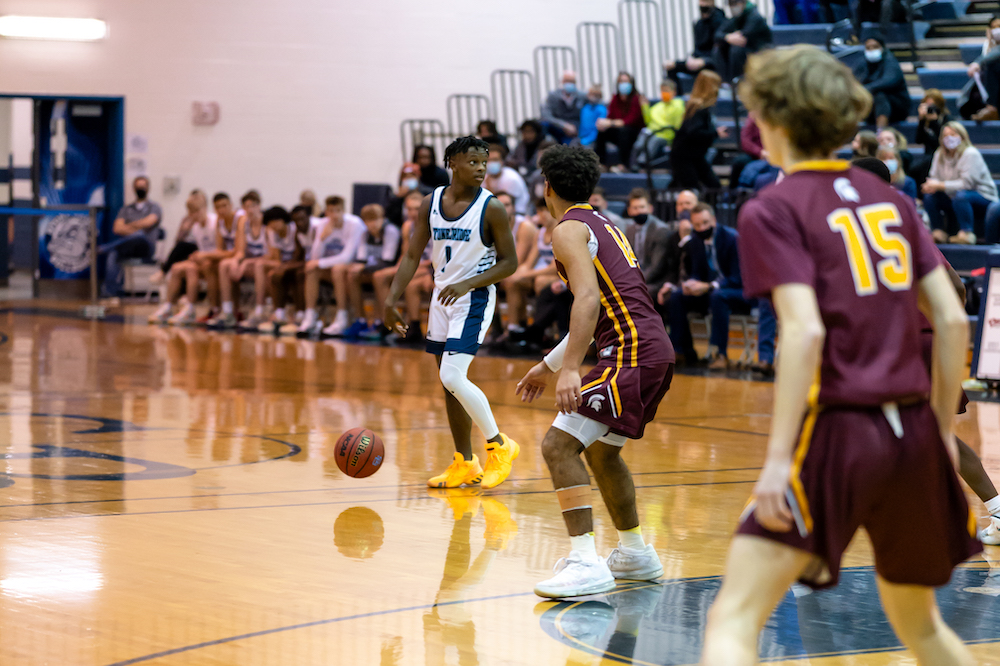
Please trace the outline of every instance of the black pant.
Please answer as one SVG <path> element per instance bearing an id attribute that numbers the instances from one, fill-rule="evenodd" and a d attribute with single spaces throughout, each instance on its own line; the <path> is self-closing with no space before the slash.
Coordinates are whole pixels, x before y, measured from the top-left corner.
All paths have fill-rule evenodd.
<path id="1" fill-rule="evenodd" d="M 525 339 L 542 345 L 546 330 L 554 323 L 557 325 L 561 338 L 568 334 L 573 297 L 568 288 L 557 294 L 552 289 L 551 285 L 544 289 L 536 296 L 534 318 L 532 325 L 526 330 Z"/>
<path id="2" fill-rule="evenodd" d="M 615 144 L 618 149 L 620 163 L 626 167 L 630 164 L 632 149 L 642 128 L 625 125 L 621 127 L 612 127 L 599 133 L 595 145 L 595 151 L 599 157 L 602 164 L 608 166 L 607 147 L 608 142 Z"/>
<path id="3" fill-rule="evenodd" d="M 187 260 L 192 254 L 198 250 L 198 246 L 194 243 L 183 241 L 178 241 L 163 264 L 162 269 L 164 273 L 168 272 L 174 264 Z"/>
<path id="4" fill-rule="evenodd" d="M 722 77 L 723 81 L 728 83 L 743 76 L 747 59 L 751 52 L 744 47 L 734 46 L 725 42 L 716 46 L 715 61 L 717 70 Z"/>
<path id="5" fill-rule="evenodd" d="M 707 160 L 705 152 L 699 155 L 691 154 L 681 155 L 676 151 L 671 151 L 672 183 L 670 187 L 680 189 L 700 189 L 704 188 L 715 189 L 721 188 L 721 184 Z"/>
<path id="6" fill-rule="evenodd" d="M 981 71 L 981 79 L 987 92 L 987 98 L 986 103 L 1000 109 L 1000 61 L 995 62 L 982 66 Z"/>
<path id="7" fill-rule="evenodd" d="M 679 60 L 675 62 L 675 68 L 668 73 L 668 77 L 675 82 L 677 89 L 677 96 L 684 95 L 683 85 L 680 78 L 679 74 L 686 74 L 692 76 L 696 76 L 702 70 L 690 70 L 687 65 L 687 60 Z M 696 57 L 705 60 L 705 69 L 715 70 L 715 64 L 712 55 L 705 55 L 693 54 L 692 57 Z"/>
<path id="8" fill-rule="evenodd" d="M 757 159 L 746 153 L 742 153 L 733 159 L 729 185 L 730 189 L 735 189 L 738 185 L 740 176 L 747 165 Z"/>
<path id="9" fill-rule="evenodd" d="M 879 116 L 886 116 L 891 124 L 905 121 L 909 115 L 911 103 L 908 99 L 897 98 L 893 96 L 889 96 L 882 92 L 873 93 L 873 105 L 872 112 L 868 119 L 868 124 L 874 124 Z"/>

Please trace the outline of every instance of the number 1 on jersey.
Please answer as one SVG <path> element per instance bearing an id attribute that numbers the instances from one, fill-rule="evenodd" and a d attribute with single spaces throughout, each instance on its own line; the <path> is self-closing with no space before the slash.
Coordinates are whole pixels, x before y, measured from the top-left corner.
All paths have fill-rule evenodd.
<path id="1" fill-rule="evenodd" d="M 445 246 L 445 260 L 444 264 L 441 269 L 441 272 L 444 273 L 446 269 L 447 265 L 450 261 L 452 257 L 452 249 L 450 245 Z"/>
<path id="2" fill-rule="evenodd" d="M 827 219 L 830 229 L 842 235 L 858 296 L 877 294 L 878 288 L 875 277 L 877 269 L 878 281 L 892 291 L 908 290 L 912 285 L 912 263 L 911 246 L 902 234 L 888 231 L 888 227 L 901 226 L 903 222 L 898 210 L 893 204 L 883 203 L 859 208 L 856 215 L 851 209 L 841 208 L 830 214 Z M 869 243 L 883 259 L 873 266 Z"/>

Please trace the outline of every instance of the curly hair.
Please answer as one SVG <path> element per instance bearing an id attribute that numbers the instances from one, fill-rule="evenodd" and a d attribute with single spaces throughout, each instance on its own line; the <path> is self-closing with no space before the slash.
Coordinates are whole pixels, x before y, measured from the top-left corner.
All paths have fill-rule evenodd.
<path id="1" fill-rule="evenodd" d="M 587 202 L 596 187 L 601 175 L 600 164 L 596 153 L 586 148 L 561 145 L 556 145 L 547 149 L 539 159 L 539 166 L 546 180 L 560 198 L 571 203 Z"/>
<path id="2" fill-rule="evenodd" d="M 263 214 L 263 222 L 265 225 L 272 221 L 280 220 L 288 224 L 291 220 L 289 212 L 283 207 L 277 205 L 266 210 Z"/>
<path id="3" fill-rule="evenodd" d="M 484 140 L 474 136 L 466 136 L 460 137 L 447 146 L 444 156 L 444 162 L 445 166 L 450 166 L 451 159 L 456 156 L 464 154 L 472 150 L 481 150 L 488 154 L 491 146 Z"/>

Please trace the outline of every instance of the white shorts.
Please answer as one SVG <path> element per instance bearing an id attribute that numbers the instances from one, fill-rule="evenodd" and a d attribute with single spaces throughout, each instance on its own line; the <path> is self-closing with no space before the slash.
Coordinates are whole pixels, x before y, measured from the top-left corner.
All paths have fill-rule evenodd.
<path id="1" fill-rule="evenodd" d="M 623 447 L 627 441 L 626 437 L 610 432 L 609 426 L 575 412 L 569 415 L 560 413 L 553 422 L 552 426 L 572 436 L 586 448 L 597 441 L 616 447 Z"/>
<path id="2" fill-rule="evenodd" d="M 426 351 L 439 356 L 445 352 L 463 353 L 475 355 L 483 341 L 493 320 L 496 304 L 496 288 L 494 284 L 488 287 L 473 290 L 449 306 L 442 305 L 438 300 L 439 288 L 434 289 L 429 310 L 429 314 Z"/>

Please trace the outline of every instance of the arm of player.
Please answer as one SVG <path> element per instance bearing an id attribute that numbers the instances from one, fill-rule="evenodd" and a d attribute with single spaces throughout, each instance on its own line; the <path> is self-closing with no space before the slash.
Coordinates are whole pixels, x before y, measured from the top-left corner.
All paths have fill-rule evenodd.
<path id="1" fill-rule="evenodd" d="M 541 396 L 547 386 L 550 377 L 561 370 L 569 340 L 568 334 L 544 357 L 542 361 L 531 368 L 519 382 L 514 393 L 520 396 L 522 401 L 528 403 Z"/>
<path id="2" fill-rule="evenodd" d="M 420 264 L 422 255 L 431 235 L 430 231 L 429 214 L 431 195 L 427 195 L 422 202 L 416 223 L 413 226 L 413 230 L 408 242 L 406 252 L 401 259 L 384 305 L 383 323 L 387 328 L 405 336 L 409 327 L 395 306 L 413 277 Z"/>
<path id="3" fill-rule="evenodd" d="M 777 360 L 772 422 L 765 462 L 754 491 L 757 503 L 755 512 L 758 523 L 767 529 L 776 532 L 787 532 L 793 527 L 793 518 L 786 499 L 790 476 L 793 452 L 808 406 L 810 390 L 821 362 L 825 333 L 815 292 L 811 286 L 792 283 L 776 287 L 772 293 L 772 299 L 781 327 L 782 348 Z"/>
<path id="4" fill-rule="evenodd" d="M 469 279 L 447 286 L 440 291 L 438 298 L 443 305 L 450 305 L 470 291 L 497 283 L 513 274 L 517 268 L 517 253 L 505 207 L 495 198 L 491 198 L 486 209 L 485 220 L 496 249 L 497 256 L 495 264 L 489 269 Z"/>
<path id="5" fill-rule="evenodd" d="M 952 281 L 943 267 L 940 266 L 920 280 L 919 289 L 924 312 L 934 328 L 933 347 L 931 405 L 937 419 L 942 438 L 953 460 L 957 465 L 957 450 L 952 429 L 953 420 L 961 395 L 961 382 L 964 371 L 968 336 L 968 318 L 957 297 Z"/>
<path id="6" fill-rule="evenodd" d="M 249 223 L 249 218 L 245 215 L 239 219 L 236 228 L 236 232 L 233 257 L 240 261 L 245 257 L 246 247 L 246 228 Z"/>
<path id="7" fill-rule="evenodd" d="M 576 221 L 567 221 L 560 224 L 553 233 L 553 251 L 565 268 L 567 280 L 572 287 L 574 299 L 571 310 L 569 335 L 560 376 L 556 385 L 556 402 L 560 412 L 569 414 L 576 411 L 582 402 L 580 369 L 592 340 L 598 320 L 600 304 L 600 293 L 596 270 L 588 247 L 589 231 L 583 223 Z"/>

